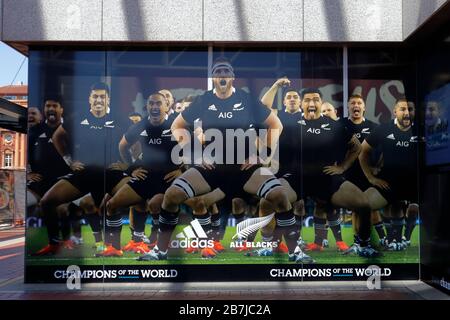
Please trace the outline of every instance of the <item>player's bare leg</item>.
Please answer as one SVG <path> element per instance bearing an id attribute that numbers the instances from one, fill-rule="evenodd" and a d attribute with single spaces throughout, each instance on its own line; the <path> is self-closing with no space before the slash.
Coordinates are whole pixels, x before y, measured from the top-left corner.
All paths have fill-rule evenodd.
<path id="1" fill-rule="evenodd" d="M 38 251 L 35 255 L 55 254 L 58 248 L 59 238 L 59 231 L 57 211 L 57 207 L 62 204 L 70 202 L 75 199 L 80 198 L 83 194 L 69 182 L 65 180 L 59 180 L 52 188 L 51 187 L 42 198 L 40 202 L 47 230 L 49 245 Z"/>
<path id="2" fill-rule="evenodd" d="M 370 218 L 371 206 L 368 198 L 365 193 L 361 191 L 358 187 L 349 181 L 345 181 L 333 195 L 331 199 L 333 206 L 351 209 L 359 215 L 359 232 L 355 236 L 355 245 L 344 253 L 349 253 L 349 250 L 353 251 L 355 247 L 358 254 L 365 257 L 374 257 L 379 255 L 378 252 L 370 247 L 370 235 L 371 227 Z"/>
<path id="3" fill-rule="evenodd" d="M 244 190 L 249 193 L 255 194 L 269 202 L 276 214 L 276 229 L 278 229 L 285 239 L 289 252 L 289 257 L 290 261 L 309 263 L 314 261 L 310 257 L 304 254 L 298 246 L 299 232 L 296 225 L 296 221 L 286 188 L 282 186 L 279 180 L 274 176 L 272 174 L 268 168 L 263 167 L 257 169 L 252 175 L 244 186 Z"/>
<path id="4" fill-rule="evenodd" d="M 157 244 L 151 253 L 152 257 L 144 257 L 143 260 L 153 260 L 166 259 L 170 240 L 173 231 L 178 223 L 179 206 L 190 198 L 205 194 L 211 191 L 211 188 L 198 170 L 194 168 L 190 168 L 174 181 L 170 187 L 166 190 L 161 207 L 161 212 L 159 216 L 159 224 Z"/>

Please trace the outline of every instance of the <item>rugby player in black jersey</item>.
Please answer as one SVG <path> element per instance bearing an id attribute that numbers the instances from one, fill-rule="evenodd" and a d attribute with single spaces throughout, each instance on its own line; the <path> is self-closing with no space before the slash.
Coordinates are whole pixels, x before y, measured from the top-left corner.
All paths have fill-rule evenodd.
<path id="1" fill-rule="evenodd" d="M 283 126 L 283 131 L 278 142 L 278 160 L 272 159 L 272 166 L 277 169 L 276 175 L 279 179 L 280 183 L 285 187 L 289 200 L 293 207 L 297 227 L 297 231 L 300 236 L 303 216 L 304 216 L 303 201 L 297 197 L 299 181 L 293 181 L 294 185 L 289 184 L 285 177 L 290 176 L 298 172 L 299 165 L 296 161 L 296 158 L 292 156 L 292 152 L 291 147 L 298 142 L 300 138 L 297 134 L 297 123 L 301 118 L 300 97 L 299 93 L 295 90 L 286 87 L 290 86 L 290 80 L 287 78 L 279 78 L 268 90 L 261 99 L 261 102 L 272 112 L 278 116 Z M 286 250 L 278 231 L 274 233 L 275 227 L 275 223 L 272 222 L 261 230 L 262 240 L 265 242 L 277 241 L 278 245 L 276 249 L 268 248 L 263 248 L 255 251 L 250 255 L 269 256 L 274 252 L 285 252 Z M 277 109 L 272 109 L 273 103 L 278 90 L 283 87 L 288 88 L 285 91 L 283 102 L 285 109 L 279 113 Z M 262 217 L 273 212 L 271 204 L 266 199 L 261 199 L 259 213 Z M 312 262 L 312 259 L 308 260 L 310 258 L 305 255 L 303 259 L 304 262 Z"/>
<path id="2" fill-rule="evenodd" d="M 365 109 L 365 103 L 363 97 L 358 94 L 354 94 L 349 97 L 348 106 L 348 112 L 349 116 L 341 120 L 349 132 L 355 134 L 361 144 L 373 131 L 378 125 L 364 117 Z M 370 185 L 361 168 L 359 161 L 355 161 L 351 168 L 346 173 L 346 178 L 352 182 L 364 191 L 368 189 Z M 380 239 L 380 243 L 384 244 L 386 237 L 382 216 L 378 210 L 371 213 L 371 223 L 374 227 Z M 374 152 L 371 159 L 371 166 L 376 170 L 379 160 L 379 156 L 378 152 Z M 356 233 L 359 224 L 357 220 L 357 215 L 352 214 L 353 227 Z"/>
<path id="3" fill-rule="evenodd" d="M 279 176 L 289 192 L 291 199 L 301 198 L 302 191 L 301 172 L 302 151 L 299 147 L 302 142 L 301 131 L 299 125 L 303 120 L 300 107 L 301 103 L 299 94 L 295 90 L 287 89 L 284 98 L 285 112 L 279 112 L 278 114 L 283 124 L 284 129 L 279 142 L 280 153 L 279 160 L 280 172 Z M 315 234 L 315 240 L 321 239 L 317 246 L 322 247 L 322 241 L 326 239 L 327 227 L 327 212 L 321 212 L 324 210 L 315 210 L 314 218 Z M 277 90 L 277 86 L 290 85 L 290 80 L 283 78 L 276 81 L 272 87 L 261 100 L 268 106 L 272 105 Z M 342 240 L 340 229 L 339 219 L 333 219 L 335 215 L 329 218 L 329 222 L 335 235 L 337 248 L 342 251 L 349 248 Z M 305 211 L 303 201 L 296 201 L 293 206 L 297 208 L 299 230 L 302 224 L 301 218 Z M 310 250 L 311 246 L 317 245 L 312 243 L 306 246 L 306 250 Z M 335 212 L 334 208 L 329 208 L 333 213 Z M 322 107 L 319 111 L 322 112 Z"/>
<path id="4" fill-rule="evenodd" d="M 167 181 L 173 173 L 179 171 L 179 166 L 175 165 L 171 160 L 171 150 L 178 144 L 172 137 L 170 125 L 167 120 L 168 105 L 165 96 L 161 93 L 155 93 L 148 96 L 146 108 L 149 116 L 129 128 L 122 138 L 119 144 L 120 153 L 123 163 L 129 166 L 133 163 L 131 156 L 130 149 L 135 143 L 139 142 L 142 150 L 142 159 L 133 165 L 135 168 L 132 174 L 132 179 L 126 184 L 121 187 L 112 198 L 107 201 L 106 206 L 108 214 L 112 215 L 120 208 L 134 206 L 135 229 L 139 225 L 139 230 L 134 230 L 132 237 L 133 244 L 125 246 L 128 247 L 133 246 L 133 251 L 137 253 L 145 253 L 149 251 L 148 246 L 142 241 L 143 225 L 145 228 L 146 212 L 146 200 L 150 199 L 157 194 L 164 193 L 170 184 Z"/>
<path id="5" fill-rule="evenodd" d="M 301 93 L 303 115 L 303 119 L 298 122 L 300 129 L 300 143 L 297 144 L 299 149 L 295 153 L 300 164 L 300 177 L 298 178 L 303 197 L 309 196 L 315 200 L 318 208 L 323 208 L 328 212 L 334 208 L 347 208 L 355 211 L 359 216 L 360 226 L 356 236 L 360 245 L 358 249 L 358 255 L 371 258 L 380 254 L 370 246 L 370 207 L 366 196 L 357 186 L 344 178 L 343 174 L 357 158 L 360 151 L 360 144 L 356 136 L 350 133 L 338 122 L 321 115 L 322 94 L 317 88 L 303 89 Z M 342 160 L 343 151 L 347 152 Z"/>
<path id="6" fill-rule="evenodd" d="M 110 113 L 110 100 L 109 87 L 103 83 L 96 83 L 91 88 L 89 95 L 89 109 L 84 112 L 80 109 L 76 110 L 75 117 L 72 121 L 65 121 L 55 132 L 53 136 L 54 145 L 67 164 L 72 169 L 73 173 L 63 176 L 43 197 L 41 201 L 41 207 L 47 218 L 47 228 L 50 246 L 55 246 L 55 234 L 58 230 L 55 218 L 55 210 L 58 205 L 77 199 L 90 192 L 97 208 L 100 206 L 105 192 L 113 194 L 129 179 L 125 173 L 123 164 L 116 162 L 120 156 L 115 154 L 116 144 L 114 140 L 119 138 L 118 133 L 119 129 Z M 120 232 L 122 225 L 121 215 L 117 216 L 106 216 L 105 233 L 105 240 L 106 248 L 101 254 L 105 256 L 119 256 L 123 254 L 120 248 Z"/>
<path id="7" fill-rule="evenodd" d="M 29 208 L 38 204 L 43 195 L 56 183 L 58 177 L 68 174 L 71 170 L 58 153 L 53 144 L 53 135 L 57 128 L 61 125 L 62 121 L 63 108 L 59 98 L 47 98 L 44 104 L 44 122 L 39 122 L 30 128 L 28 133 L 29 141 L 28 155 L 29 171 L 27 174 L 27 207 Z M 52 247 L 47 246 L 35 253 L 35 255 L 43 255 L 55 253 L 58 248 L 62 247 L 68 249 L 73 249 L 73 245 L 70 240 L 69 204 L 65 203 L 58 206 L 56 209 L 58 217 L 56 223 L 60 222 L 53 236 L 53 241 L 56 245 Z M 62 242 L 59 241 L 59 229 L 62 233 Z M 47 219 L 44 220 L 47 224 Z"/>
<path id="8" fill-rule="evenodd" d="M 294 215 L 284 188 L 268 168 L 260 166 L 257 155 L 251 152 L 250 145 L 254 145 L 256 138 L 244 142 L 245 147 L 241 148 L 235 144 L 225 143 L 229 147 L 224 149 L 220 142 L 215 140 L 229 136 L 233 142 L 240 133 L 248 135 L 252 128 L 266 127 L 269 131 L 265 142 L 268 148 L 272 148 L 282 130 L 282 126 L 278 118 L 247 93 L 242 90 L 233 87 L 234 75 L 233 68 L 229 62 L 223 58 L 215 61 L 212 70 L 214 89 L 196 98 L 188 108 L 176 118 L 172 126 L 172 132 L 181 145 L 189 143 L 190 136 L 188 128 L 197 122 L 204 132 L 204 146 L 201 159 L 203 163 L 189 169 L 174 181 L 165 193 L 160 216 L 164 217 L 164 223 L 160 223 L 157 246 L 147 254 L 149 259 L 158 260 L 167 259 L 167 250 L 171 235 L 178 221 L 179 205 L 189 198 L 206 193 L 218 186 L 222 189 L 229 198 L 244 197 L 243 192 L 264 198 L 271 203 L 277 216 L 277 228 L 281 228 L 286 239 L 289 250 L 289 260 L 301 263 L 302 253 L 297 246 L 297 236 Z"/>
<path id="9" fill-rule="evenodd" d="M 385 208 L 392 219 L 392 231 L 388 238 L 388 250 L 396 251 L 405 249 L 402 243 L 402 230 L 404 222 L 405 207 L 404 202 L 406 200 L 411 202 L 408 209 L 411 215 L 417 215 L 419 208 L 417 204 L 417 164 L 418 136 L 417 129 L 413 123 L 415 112 L 414 106 L 405 99 L 399 99 L 394 106 L 393 112 L 395 117 L 394 121 L 378 126 L 365 140 L 362 144 L 362 149 L 359 159 L 361 167 L 371 186 L 365 193 L 373 210 Z M 383 165 L 380 172 L 376 175 L 372 172 L 370 164 L 370 157 L 376 148 L 380 148 L 383 159 Z"/>

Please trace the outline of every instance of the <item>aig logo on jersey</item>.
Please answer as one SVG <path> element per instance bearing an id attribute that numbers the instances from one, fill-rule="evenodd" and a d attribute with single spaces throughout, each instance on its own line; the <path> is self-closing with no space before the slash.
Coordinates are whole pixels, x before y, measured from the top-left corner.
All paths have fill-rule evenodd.
<path id="1" fill-rule="evenodd" d="M 418 137 L 416 136 L 412 136 L 414 137 L 411 137 L 409 141 L 398 141 L 396 144 L 397 147 L 409 147 L 410 143 L 417 143 L 417 141 Z"/>
<path id="2" fill-rule="evenodd" d="M 149 144 L 158 145 L 162 143 L 162 139 L 160 138 L 153 138 L 149 139 L 148 145 Z"/>
<path id="3" fill-rule="evenodd" d="M 321 133 L 321 130 L 318 128 L 309 128 L 307 131 L 308 133 L 317 134 L 317 135 Z"/>
<path id="4" fill-rule="evenodd" d="M 231 119 L 233 116 L 233 112 L 220 112 L 218 116 L 218 118 L 226 118 Z"/>

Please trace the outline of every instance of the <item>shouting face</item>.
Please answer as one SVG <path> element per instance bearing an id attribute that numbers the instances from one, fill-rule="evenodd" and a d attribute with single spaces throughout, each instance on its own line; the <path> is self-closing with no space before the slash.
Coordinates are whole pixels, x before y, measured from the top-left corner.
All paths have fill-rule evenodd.
<path id="1" fill-rule="evenodd" d="M 308 120 L 317 119 L 319 118 L 321 113 L 322 101 L 319 93 L 306 93 L 303 98 L 301 103 L 303 112 L 304 112 L 304 117 Z"/>
<path id="2" fill-rule="evenodd" d="M 92 90 L 90 95 L 89 98 L 90 110 L 92 114 L 96 117 L 102 117 L 106 115 L 108 113 L 110 101 L 108 92 L 105 90 L 100 89 L 98 90 Z"/>

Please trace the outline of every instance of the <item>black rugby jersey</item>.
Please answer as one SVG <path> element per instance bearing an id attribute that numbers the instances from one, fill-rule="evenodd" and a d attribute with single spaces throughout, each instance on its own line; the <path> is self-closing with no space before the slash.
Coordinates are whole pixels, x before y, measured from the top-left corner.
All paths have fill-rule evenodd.
<path id="1" fill-rule="evenodd" d="M 305 175 L 318 175 L 323 173 L 323 167 L 341 163 L 343 150 L 347 150 L 349 142 L 353 136 L 345 128 L 342 124 L 328 117 L 321 116 L 320 118 L 313 120 L 309 120 L 303 119 L 298 122 L 301 127 L 300 160 L 302 167 L 302 173 Z"/>
<path id="2" fill-rule="evenodd" d="M 373 148 L 379 148 L 383 155 L 383 164 L 382 171 L 391 174 L 406 176 L 407 175 L 416 174 L 417 168 L 418 137 L 416 125 L 411 126 L 407 131 L 400 130 L 396 124 L 391 121 L 376 128 L 370 136 L 366 138 L 366 142 Z"/>
<path id="3" fill-rule="evenodd" d="M 53 143 L 52 137 L 57 128 L 52 128 L 45 123 L 41 123 L 30 128 L 28 134 L 29 143 L 28 148 L 29 162 L 32 172 L 41 174 L 46 177 L 56 177 L 64 175 L 71 171 L 70 169 L 57 151 Z"/>
<path id="4" fill-rule="evenodd" d="M 92 166 L 109 167 L 110 164 L 120 160 L 118 145 L 123 133 L 122 130 L 110 114 L 100 118 L 94 117 L 90 112 L 73 117 L 70 121 L 65 121 L 63 126 L 69 136 L 70 144 L 70 153 L 73 160 L 81 162 L 88 166 Z"/>
<path id="5" fill-rule="evenodd" d="M 283 172 L 286 171 L 299 171 L 300 150 L 299 152 L 301 130 L 299 125 L 299 121 L 302 120 L 302 114 L 300 111 L 295 113 L 291 113 L 284 111 L 279 111 L 277 114 L 283 126 L 283 131 L 278 141 L 279 157 L 280 168 Z"/>
<path id="6" fill-rule="evenodd" d="M 356 124 L 352 122 L 349 118 L 345 118 L 341 120 L 343 125 L 347 128 L 348 131 L 356 136 L 360 142 L 361 143 L 363 142 L 365 138 L 369 136 L 377 126 L 378 125 L 368 119 L 364 119 L 360 124 Z"/>
<path id="7" fill-rule="evenodd" d="M 341 119 L 342 123 L 350 134 L 354 134 L 361 144 L 378 126 L 377 124 L 365 118 L 360 124 L 355 124 L 348 118 Z M 360 166 L 358 159 L 356 159 L 352 166 L 348 169 L 347 174 L 354 175 L 358 170 L 358 174 L 362 173 L 362 169 Z M 374 149 L 370 156 L 370 165 L 376 165 L 380 156 L 380 152 L 378 149 Z M 341 156 L 345 157 L 345 153 Z"/>
<path id="8" fill-rule="evenodd" d="M 234 89 L 233 95 L 226 99 L 220 99 L 214 94 L 214 90 L 208 91 L 194 100 L 189 107 L 182 112 L 183 119 L 192 127 L 195 121 L 198 125 L 201 121 L 201 127 L 206 135 L 209 129 L 216 129 L 222 134 L 223 144 L 223 148 L 216 148 L 215 157 L 221 159 L 225 162 L 227 152 L 234 151 L 234 158 L 233 163 L 237 163 L 239 159 L 237 157 L 237 148 L 236 138 L 230 150 L 226 146 L 226 137 L 228 131 L 229 136 L 238 129 L 244 130 L 241 132 L 252 134 L 253 136 L 258 134 L 258 132 L 251 132 L 265 127 L 264 123 L 271 113 L 262 103 L 254 99 L 246 92 L 240 89 Z M 254 141 L 249 141 L 249 139 L 245 139 L 245 146 L 241 151 L 244 158 L 248 157 L 250 148 L 249 144 L 254 144 Z M 205 147 L 212 142 L 206 142 Z"/>
<path id="9" fill-rule="evenodd" d="M 177 141 L 173 139 L 170 127 L 171 123 L 166 120 L 161 125 L 157 126 L 152 125 L 147 119 L 144 119 L 130 127 L 124 136 L 128 143 L 131 145 L 139 141 L 142 149 L 142 159 L 138 162 L 143 166 L 154 170 L 169 171 L 176 170 L 179 165 L 174 163 L 171 158 L 173 148 L 177 145 Z M 175 154 L 179 154 L 177 151 Z"/>

